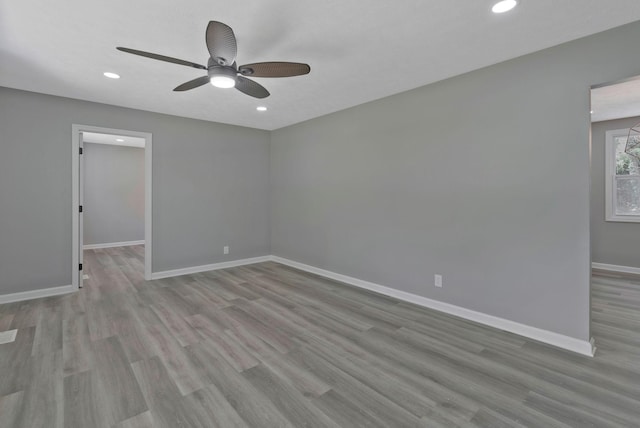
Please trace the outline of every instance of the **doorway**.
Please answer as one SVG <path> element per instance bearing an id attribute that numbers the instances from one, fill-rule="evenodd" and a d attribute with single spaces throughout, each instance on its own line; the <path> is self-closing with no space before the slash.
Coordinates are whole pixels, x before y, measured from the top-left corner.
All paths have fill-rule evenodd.
<path id="1" fill-rule="evenodd" d="M 85 184 L 86 179 L 85 168 L 87 150 L 89 146 L 85 146 L 85 142 L 97 147 L 101 144 L 129 147 L 133 146 L 144 149 L 144 182 L 143 186 L 144 210 L 144 278 L 150 281 L 152 272 L 152 133 L 74 124 L 72 128 L 72 248 L 72 285 L 76 288 L 82 288 L 84 276 L 83 267 L 85 243 L 85 214 L 90 207 L 85 205 Z M 93 240 L 106 240 L 111 242 L 101 243 L 91 243 L 90 248 L 104 248 L 109 246 L 141 244 L 139 240 L 134 241 L 130 240 L 115 242 L 103 236 L 99 238 L 92 236 Z M 129 195 L 130 201 L 133 196 Z"/>
<path id="2" fill-rule="evenodd" d="M 640 240 L 640 76 L 620 81 L 596 85 L 591 88 L 591 112 L 590 140 L 591 148 L 590 183 L 590 239 L 592 272 L 590 294 L 590 316 L 591 330 L 601 350 L 619 353 L 623 349 L 635 358 L 637 350 L 629 340 L 629 334 L 638 329 L 634 319 L 640 319 L 640 307 L 638 303 L 638 287 L 640 283 L 640 256 L 637 251 L 637 244 Z"/>
<path id="3" fill-rule="evenodd" d="M 602 271 L 631 274 L 640 274 L 640 256 L 637 251 L 637 244 L 640 239 L 640 76 L 615 83 L 599 85 L 591 89 L 591 133 L 592 137 L 591 172 L 591 240 L 593 268 Z"/>

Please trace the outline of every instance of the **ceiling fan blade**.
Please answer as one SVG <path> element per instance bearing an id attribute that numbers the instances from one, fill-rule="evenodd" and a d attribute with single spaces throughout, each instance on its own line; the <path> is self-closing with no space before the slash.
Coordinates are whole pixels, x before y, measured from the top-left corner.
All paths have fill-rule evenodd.
<path id="1" fill-rule="evenodd" d="M 206 44 L 211 57 L 217 64 L 229 66 L 234 63 L 237 53 L 237 45 L 236 38 L 232 29 L 225 24 L 217 21 L 210 21 L 207 27 L 206 34 Z"/>
<path id="2" fill-rule="evenodd" d="M 240 66 L 238 70 L 242 75 L 256 77 L 289 77 L 307 74 L 310 72 L 310 68 L 309 64 L 288 62 L 264 62 L 258 63 L 248 64 Z"/>
<path id="3" fill-rule="evenodd" d="M 205 66 L 191 62 L 170 57 L 138 50 L 122 47 L 117 47 L 117 49 L 124 52 L 146 57 L 158 60 L 187 66 L 199 69 L 208 70 Z"/>
<path id="4" fill-rule="evenodd" d="M 257 98 L 266 98 L 271 94 L 263 86 L 251 80 L 241 76 L 237 76 L 235 88 L 244 93 L 250 96 Z"/>
<path id="5" fill-rule="evenodd" d="M 193 89 L 206 84 L 210 82 L 210 78 L 207 76 L 203 76 L 201 77 L 200 77 L 184 83 L 175 88 L 174 91 L 185 91 Z"/>

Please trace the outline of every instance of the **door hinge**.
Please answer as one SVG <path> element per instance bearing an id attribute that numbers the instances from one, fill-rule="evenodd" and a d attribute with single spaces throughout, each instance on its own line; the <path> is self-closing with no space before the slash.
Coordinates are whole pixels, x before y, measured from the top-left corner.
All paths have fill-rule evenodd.
<path id="1" fill-rule="evenodd" d="M 82 155 L 83 153 L 83 149 L 81 146 L 79 149 L 79 154 Z"/>
<path id="2" fill-rule="evenodd" d="M 83 265 L 81 262 L 79 265 L 79 270 L 82 271 L 83 269 Z"/>
<path id="3" fill-rule="evenodd" d="M 83 207 L 81 204 L 79 207 L 79 212 L 82 213 L 83 211 Z"/>

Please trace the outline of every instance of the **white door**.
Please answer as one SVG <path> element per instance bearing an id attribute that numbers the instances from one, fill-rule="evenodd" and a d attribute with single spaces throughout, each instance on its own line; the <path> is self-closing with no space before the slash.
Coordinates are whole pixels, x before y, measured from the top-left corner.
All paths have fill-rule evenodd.
<path id="1" fill-rule="evenodd" d="M 79 210 L 79 249 L 78 260 L 79 264 L 78 269 L 78 280 L 79 288 L 83 288 L 83 280 L 84 272 L 82 268 L 83 266 L 83 228 L 84 202 L 84 160 L 83 133 L 79 132 L 78 140 L 79 142 L 79 196 L 79 205 L 77 209 Z"/>

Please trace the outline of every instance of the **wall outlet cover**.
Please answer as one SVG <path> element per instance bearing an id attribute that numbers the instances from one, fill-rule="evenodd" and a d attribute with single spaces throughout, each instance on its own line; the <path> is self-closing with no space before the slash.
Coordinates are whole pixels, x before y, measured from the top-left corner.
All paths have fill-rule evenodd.
<path id="1" fill-rule="evenodd" d="M 442 275 L 436 274 L 434 276 L 434 285 L 437 287 L 441 288 L 442 286 Z"/>

